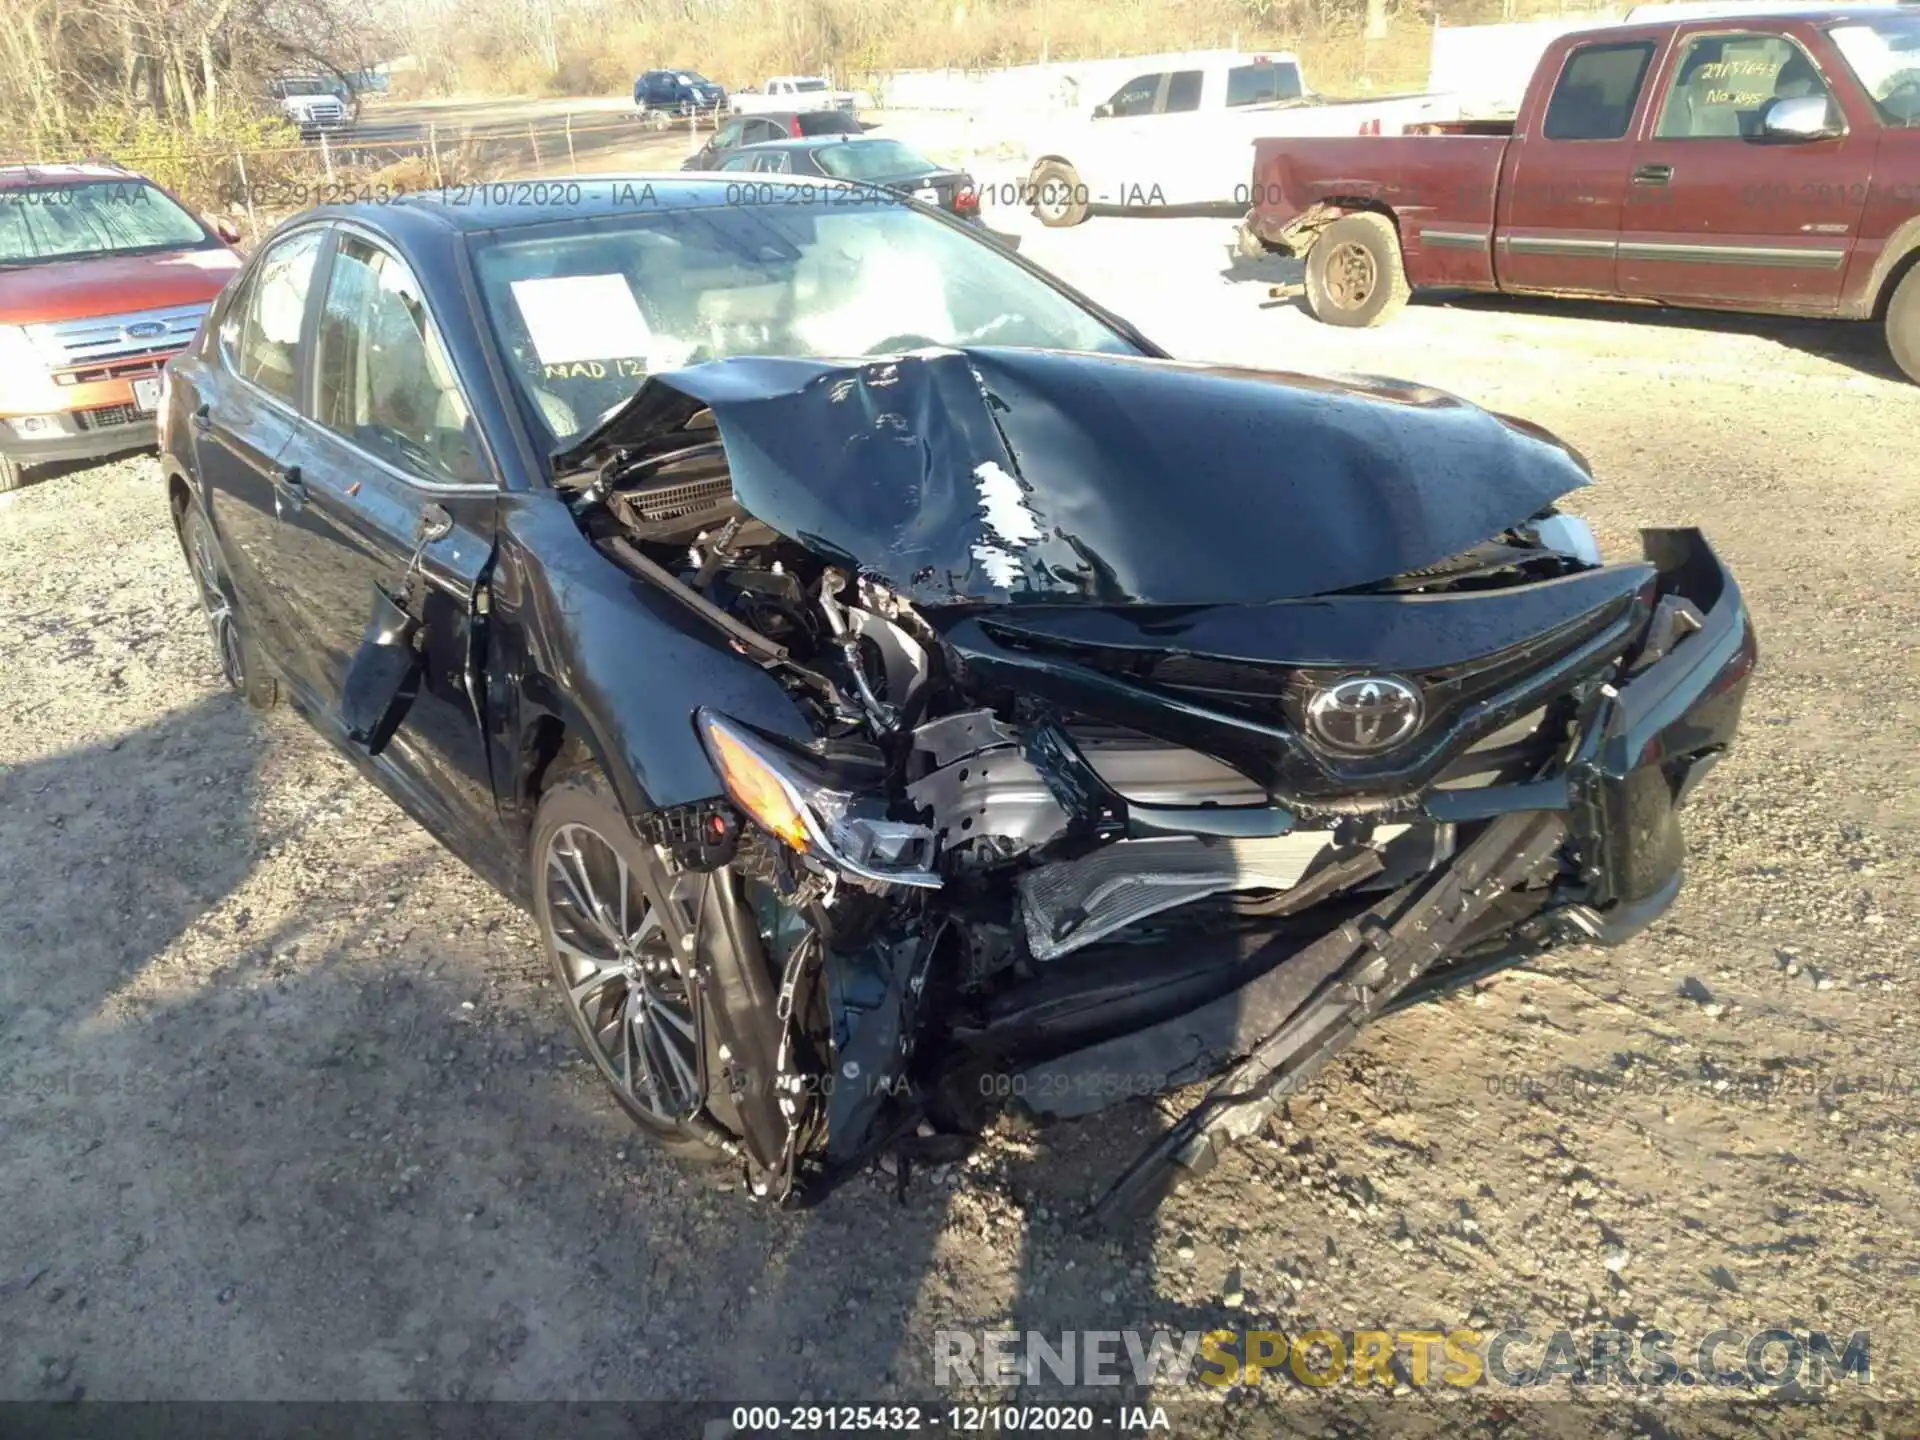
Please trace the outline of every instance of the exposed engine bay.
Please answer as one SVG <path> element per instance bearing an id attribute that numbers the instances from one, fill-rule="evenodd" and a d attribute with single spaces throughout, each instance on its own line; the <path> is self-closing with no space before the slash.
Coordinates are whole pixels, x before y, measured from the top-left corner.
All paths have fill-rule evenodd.
<path id="1" fill-rule="evenodd" d="M 726 794 L 652 816 L 655 837 L 687 874 L 733 874 L 750 899 L 777 1002 L 780 1153 L 748 1154 L 763 1188 L 787 1197 L 921 1125 L 964 1128 L 1013 1075 L 1153 1036 L 1222 1064 L 1247 1056 L 1259 1034 L 1196 1042 L 1177 1027 L 1233 1003 L 1244 1031 L 1261 978 L 1314 970 L 1316 949 L 1352 932 L 1353 957 L 1328 963 L 1328 975 L 1394 963 L 1381 934 L 1429 947 L 1401 983 L 1607 927 L 1606 906 L 1665 904 L 1680 865 L 1672 813 L 1696 760 L 1724 748 L 1718 721 L 1676 761 L 1580 791 L 1567 775 L 1592 772 L 1621 687 L 1705 628 L 1713 593 L 1675 581 L 1698 557 L 1608 565 L 1586 526 L 1552 502 L 1585 472 L 1577 456 L 1535 491 L 1513 480 L 1506 521 L 1475 539 L 1446 528 L 1477 523 L 1465 501 L 1378 553 L 1418 562 L 1381 567 L 1359 527 L 1284 578 L 1241 585 L 1256 562 L 1222 548 L 1206 600 L 1193 593 L 1192 557 L 1074 535 L 1006 414 L 1025 414 L 1013 393 L 1059 379 L 1006 354 L 966 351 L 867 364 L 859 376 L 811 371 L 778 401 L 809 393 L 841 429 L 776 452 L 777 416 L 655 383 L 560 468 L 581 528 L 609 558 L 780 682 L 804 726 L 776 735 L 707 709 L 692 717 Z M 766 457 L 841 454 L 861 447 L 917 469 L 917 504 L 862 495 L 885 486 L 884 466 L 817 475 L 817 492 Z M 1409 918 L 1445 874 L 1492 876 L 1439 925 Z M 912 439 L 945 429 L 969 433 L 946 464 Z M 722 1098 L 710 1107 L 723 1131 L 750 1132 L 754 1116 Z M 1438 490 L 1397 496 L 1403 511 L 1441 514 Z M 1515 422 L 1504 432 L 1537 459 L 1549 447 Z M 933 508 L 967 522 L 951 534 L 925 523 Z M 1075 1098 L 1030 1108 L 1064 1115 L 1093 1107 Z"/>

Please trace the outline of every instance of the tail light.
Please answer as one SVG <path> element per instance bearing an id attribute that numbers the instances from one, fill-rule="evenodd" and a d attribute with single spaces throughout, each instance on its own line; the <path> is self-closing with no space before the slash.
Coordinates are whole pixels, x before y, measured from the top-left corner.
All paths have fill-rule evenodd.
<path id="1" fill-rule="evenodd" d="M 962 183 L 955 193 L 954 209 L 957 214 L 978 214 L 980 209 L 980 196 L 972 181 Z"/>
<path id="2" fill-rule="evenodd" d="M 1380 119 L 1375 118 L 1362 123 L 1358 133 L 1363 136 L 1379 136 L 1382 132 Z"/>

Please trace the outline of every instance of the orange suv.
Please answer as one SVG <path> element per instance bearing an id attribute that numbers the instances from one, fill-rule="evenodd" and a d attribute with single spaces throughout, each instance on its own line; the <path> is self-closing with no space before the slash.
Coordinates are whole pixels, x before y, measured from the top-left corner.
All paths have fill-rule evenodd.
<path id="1" fill-rule="evenodd" d="M 192 340 L 213 299 L 242 264 L 233 227 L 203 221 L 167 191 L 138 175 L 107 163 L 0 167 L 0 492 L 19 487 L 33 466 L 50 461 L 94 458 L 154 446 L 164 363 Z"/>

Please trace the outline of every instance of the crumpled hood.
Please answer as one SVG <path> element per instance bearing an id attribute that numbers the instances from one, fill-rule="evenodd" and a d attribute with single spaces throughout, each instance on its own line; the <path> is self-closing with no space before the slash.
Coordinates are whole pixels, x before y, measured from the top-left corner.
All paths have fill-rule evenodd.
<path id="1" fill-rule="evenodd" d="M 620 450 L 655 445 L 709 408 L 729 458 L 736 497 L 752 515 L 824 556 L 864 568 L 924 605 L 1021 602 L 1178 605 L 1269 603 L 1338 591 L 1439 562 L 1525 519 L 1591 479 L 1583 460 L 1543 431 L 1503 419 L 1442 392 L 1391 380 L 1326 378 L 1127 356 L 969 346 L 877 359 L 733 358 L 654 376 L 589 435 L 554 458 L 562 471 L 602 463 Z"/>

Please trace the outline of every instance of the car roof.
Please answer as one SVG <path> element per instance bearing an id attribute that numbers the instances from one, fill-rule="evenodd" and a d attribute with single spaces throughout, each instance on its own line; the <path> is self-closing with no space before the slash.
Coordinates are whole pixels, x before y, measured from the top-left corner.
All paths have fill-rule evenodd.
<path id="1" fill-rule="evenodd" d="M 1634 6 L 1614 26 L 1650 24 L 1665 21 L 1738 21 L 1743 22 L 1800 19 L 1843 19 L 1855 16 L 1874 18 L 1913 12 L 1916 7 L 1908 0 L 1856 0 L 1852 3 L 1767 4 L 1763 3 L 1729 4 L 1722 0 L 1674 0 L 1674 3 L 1652 3 Z"/>
<path id="2" fill-rule="evenodd" d="M 145 180 L 142 176 L 109 162 L 86 161 L 14 166 L 0 166 L 0 188 L 21 188 L 27 186 L 83 180 Z"/>
<path id="3" fill-rule="evenodd" d="M 860 145 L 872 143 L 887 143 L 895 145 L 904 145 L 897 137 L 844 133 L 833 133 L 818 135 L 791 137 L 756 143 L 751 148 L 756 151 L 784 149 L 794 150 L 826 148 L 845 144 Z"/>

